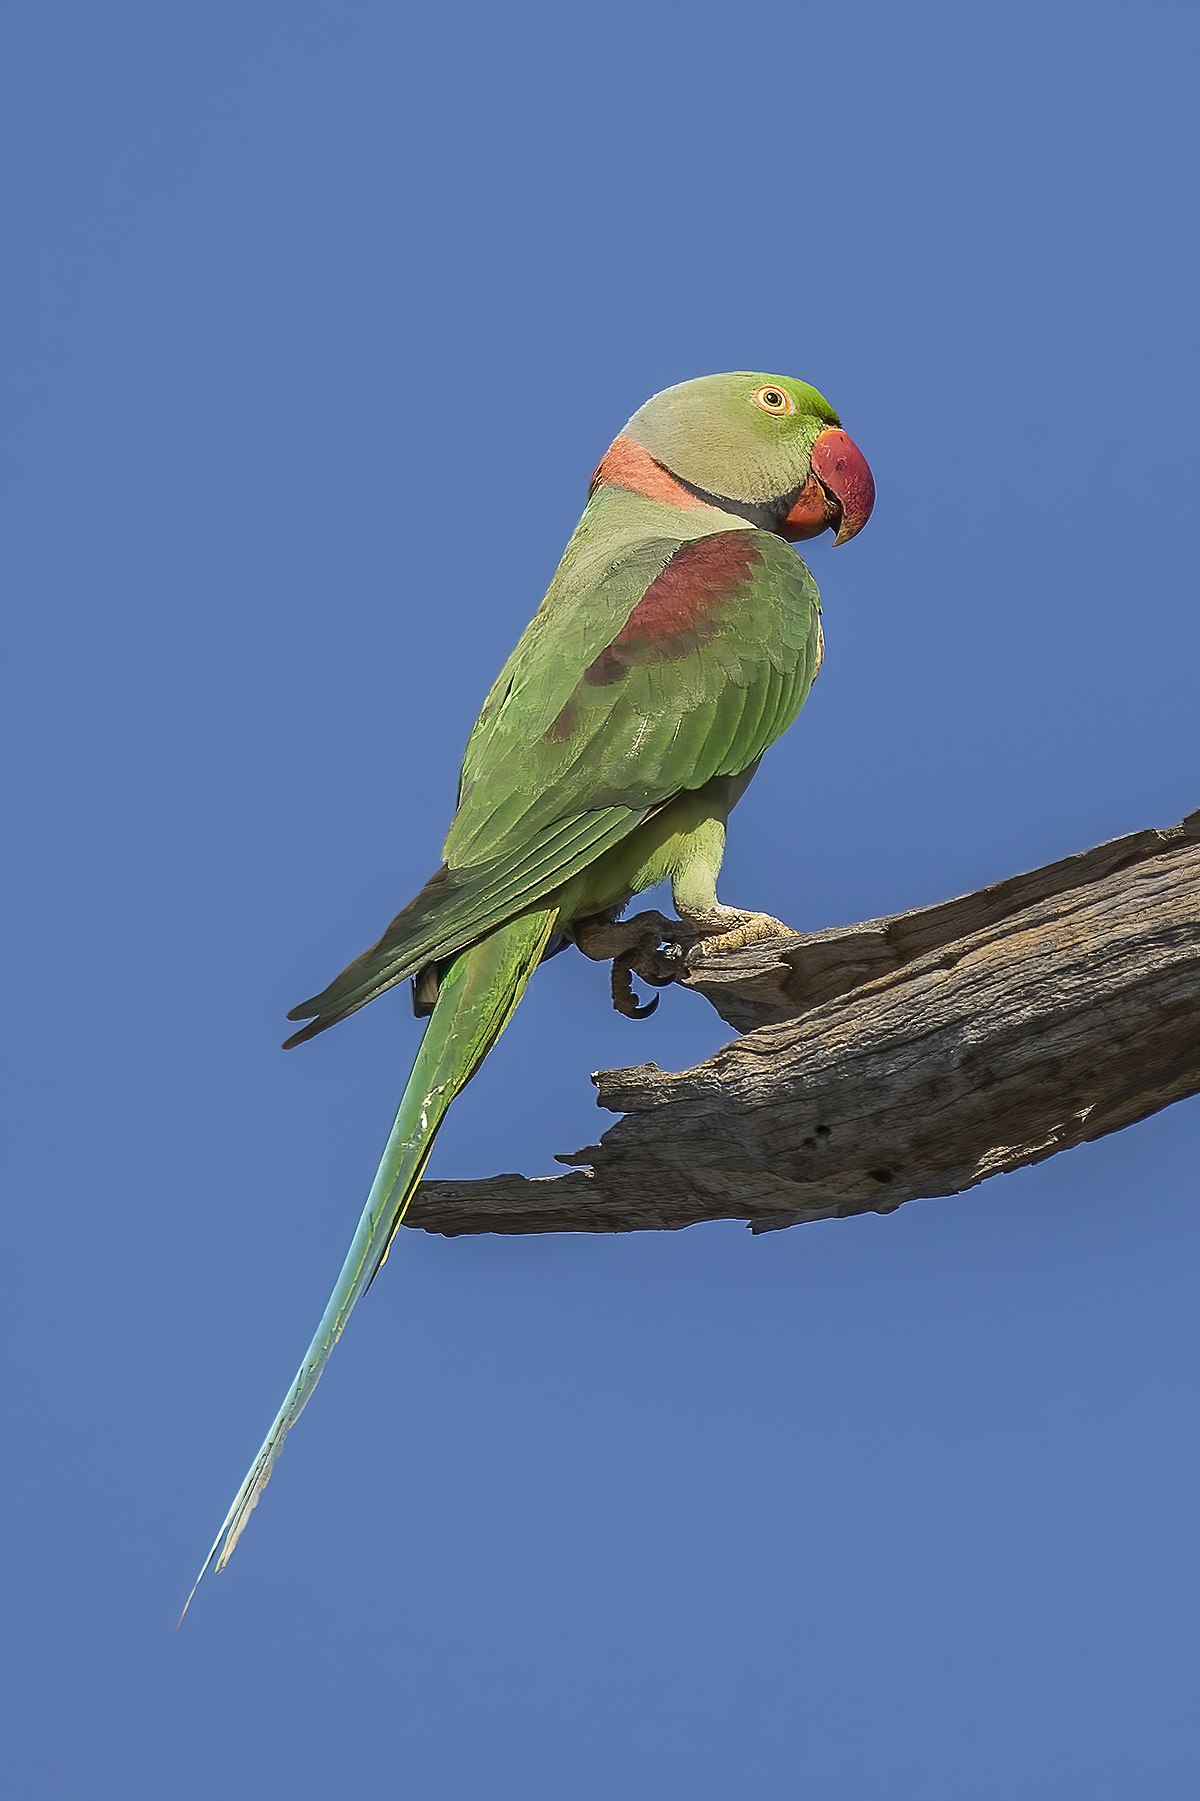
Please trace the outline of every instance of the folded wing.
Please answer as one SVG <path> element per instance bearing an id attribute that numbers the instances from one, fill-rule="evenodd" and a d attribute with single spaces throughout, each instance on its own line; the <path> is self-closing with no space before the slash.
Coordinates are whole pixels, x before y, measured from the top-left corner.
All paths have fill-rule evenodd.
<path id="1" fill-rule="evenodd" d="M 288 1016 L 310 1021 L 288 1044 L 309 1039 L 432 962 L 443 960 L 550 895 L 682 792 L 748 769 L 795 716 L 817 671 L 820 603 L 807 567 L 785 543 L 767 532 L 734 529 L 689 539 L 656 539 L 638 544 L 582 594 L 550 592 L 489 695 L 465 753 L 457 812 L 445 843 L 445 863 L 374 944 L 323 991 Z"/>

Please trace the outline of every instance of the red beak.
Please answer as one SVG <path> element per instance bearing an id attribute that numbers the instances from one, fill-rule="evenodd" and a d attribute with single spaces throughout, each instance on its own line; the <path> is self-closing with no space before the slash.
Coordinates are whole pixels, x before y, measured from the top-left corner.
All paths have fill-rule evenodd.
<path id="1" fill-rule="evenodd" d="M 808 538 L 836 525 L 835 545 L 847 542 L 865 526 L 872 512 L 875 498 L 875 483 L 866 459 L 845 431 L 832 427 L 819 433 L 810 456 L 812 473 L 796 496 L 780 530 L 791 542 Z"/>

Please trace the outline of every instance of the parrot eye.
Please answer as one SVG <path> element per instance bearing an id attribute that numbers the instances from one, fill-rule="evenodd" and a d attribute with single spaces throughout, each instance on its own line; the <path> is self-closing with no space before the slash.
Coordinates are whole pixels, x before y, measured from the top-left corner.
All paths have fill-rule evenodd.
<path id="1" fill-rule="evenodd" d="M 774 385 L 767 385 L 757 390 L 752 397 L 754 403 L 761 409 L 775 416 L 784 416 L 795 412 L 795 404 L 790 395 Z"/>

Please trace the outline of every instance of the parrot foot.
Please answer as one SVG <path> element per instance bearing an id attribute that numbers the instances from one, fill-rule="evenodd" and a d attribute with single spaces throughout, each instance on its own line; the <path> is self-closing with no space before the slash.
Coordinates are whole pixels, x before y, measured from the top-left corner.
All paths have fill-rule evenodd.
<path id="1" fill-rule="evenodd" d="M 687 954 L 689 963 L 694 956 L 711 956 L 743 948 L 748 945 L 773 938 L 794 936 L 793 929 L 770 915 L 728 907 L 720 906 L 710 911 L 686 915 L 685 922 L 689 940 Z"/>
<path id="2" fill-rule="evenodd" d="M 685 976 L 694 958 L 716 955 L 768 939 L 794 936 L 793 929 L 770 915 L 720 906 L 673 920 L 652 909 L 623 921 L 604 915 L 576 922 L 568 934 L 580 950 L 593 961 L 612 961 L 612 994 L 614 1009 L 627 1018 L 646 1018 L 657 1009 L 659 996 L 639 1004 L 634 988 L 634 975 L 655 989 L 667 986 Z"/>
<path id="3" fill-rule="evenodd" d="M 638 1002 L 634 988 L 634 974 L 656 989 L 672 984 L 682 972 L 682 953 L 677 941 L 680 924 L 655 911 L 648 911 L 623 922 L 603 916 L 578 922 L 571 928 L 571 936 L 579 949 L 593 961 L 612 961 L 612 996 L 614 1009 L 625 1017 L 637 1019 L 649 1017 L 657 1008 L 660 998 L 657 994 L 644 1004 Z"/>

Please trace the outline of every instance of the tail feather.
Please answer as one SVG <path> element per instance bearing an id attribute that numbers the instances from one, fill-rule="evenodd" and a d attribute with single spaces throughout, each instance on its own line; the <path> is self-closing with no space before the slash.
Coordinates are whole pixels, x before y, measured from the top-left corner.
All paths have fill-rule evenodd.
<path id="1" fill-rule="evenodd" d="M 437 1002 L 424 1036 L 356 1232 L 326 1310 L 285 1399 L 228 1512 L 189 1595 L 183 1614 L 209 1566 L 224 1569 L 266 1485 L 285 1439 L 309 1399 L 353 1309 L 383 1263 L 422 1174 L 444 1114 L 504 1030 L 555 929 L 559 911 L 552 907 L 525 912 L 458 956 L 442 975 Z"/>

